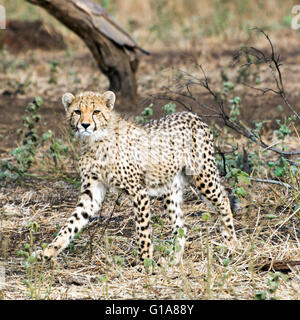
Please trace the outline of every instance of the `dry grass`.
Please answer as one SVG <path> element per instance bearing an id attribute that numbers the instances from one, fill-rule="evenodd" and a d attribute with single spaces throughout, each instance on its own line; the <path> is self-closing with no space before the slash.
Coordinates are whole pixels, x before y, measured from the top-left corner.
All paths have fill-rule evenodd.
<path id="1" fill-rule="evenodd" d="M 234 216 L 240 248 L 234 252 L 227 249 L 220 235 L 218 217 L 200 202 L 190 189 L 186 189 L 184 207 L 188 229 L 188 236 L 183 265 L 171 266 L 167 252 L 171 232 L 166 217 L 157 218 L 162 209 L 160 200 L 153 200 L 152 205 L 155 252 L 155 260 L 160 259 L 161 266 L 154 269 L 154 273 L 139 272 L 134 264 L 136 259 L 135 229 L 131 201 L 123 194 L 118 205 L 114 205 L 118 195 L 112 192 L 105 201 L 102 213 L 103 217 L 86 228 L 67 250 L 60 255 L 55 266 L 37 264 L 33 263 L 32 288 L 37 290 L 40 282 L 38 298 L 59 299 L 253 299 L 257 298 L 300 299 L 300 272 L 296 266 L 286 267 L 286 274 L 276 273 L 275 261 L 300 261 L 300 228 L 299 191 L 292 191 L 282 186 L 252 182 L 243 186 L 247 192 L 247 197 L 240 199 L 241 208 Z M 203 65 L 214 86 L 220 85 L 220 69 L 231 64 L 233 52 L 238 49 L 241 43 L 250 43 L 265 48 L 265 43 L 246 32 L 248 26 L 265 24 L 271 31 L 272 39 L 279 53 L 283 52 L 284 64 L 282 68 L 286 89 L 295 108 L 299 108 L 298 56 L 297 51 L 298 35 L 282 22 L 289 13 L 293 1 L 280 1 L 277 6 L 270 2 L 264 2 L 264 9 L 258 10 L 259 1 L 231 1 L 232 15 L 222 33 L 217 31 L 224 22 L 214 9 L 223 1 L 168 1 L 163 10 L 167 19 L 160 22 L 153 1 L 110 1 L 109 9 L 120 23 L 125 26 L 145 49 L 151 48 L 153 56 L 142 58 L 138 74 L 139 95 L 146 100 L 148 93 L 158 93 L 163 86 L 171 84 L 178 69 L 195 72 L 194 66 L 186 56 Z M 107 87 L 107 80 L 97 69 L 89 52 L 77 38 L 39 9 L 26 5 L 24 0 L 19 0 L 17 8 L 8 0 L 4 2 L 9 18 L 42 18 L 59 27 L 68 42 L 69 50 L 57 52 L 30 51 L 17 54 L 1 51 L 1 80 L 0 101 L 3 118 L 0 122 L 1 160 L 11 157 L 10 150 L 16 147 L 18 139 L 16 133 L 27 102 L 38 95 L 44 98 L 45 104 L 41 110 L 42 122 L 39 129 L 44 132 L 51 128 L 70 147 L 77 147 L 68 139 L 62 119 L 63 113 L 59 98 L 64 91 L 103 90 Z M 17 255 L 32 240 L 31 250 L 40 248 L 42 243 L 49 243 L 71 213 L 76 203 L 79 190 L 74 153 L 62 158 L 57 169 L 48 155 L 49 145 L 45 144 L 38 152 L 37 159 L 27 176 L 16 183 L 10 182 L 0 188 L 0 232 L 2 265 L 5 269 L 5 287 L 0 289 L 0 297 L 4 299 L 29 299 L 35 297 L 24 280 L 28 279 L 28 266 L 24 267 L 24 258 Z M 237 87 L 242 98 L 241 113 L 244 121 L 270 118 L 263 132 L 264 140 L 271 145 L 278 145 L 278 140 L 274 132 L 274 119 L 287 117 L 286 109 L 280 113 L 275 108 L 282 102 L 270 95 L 261 96 Z M 224 150 L 232 150 L 232 146 L 238 146 L 239 155 L 247 145 L 247 139 L 233 136 L 231 132 L 225 130 L 216 143 Z M 290 150 L 300 150 L 299 129 L 297 125 L 285 142 Z M 50 74 L 48 62 L 54 58 L 61 64 L 56 73 L 57 84 L 49 83 Z M 260 147 L 257 151 L 257 162 L 278 160 L 278 155 L 266 153 Z M 273 178 L 267 166 L 261 166 L 253 177 Z M 262 73 L 262 85 L 269 86 L 271 81 L 266 73 Z M 30 235 L 28 224 L 37 222 L 38 230 Z M 237 19 L 238 3 L 244 3 L 244 9 Z M 208 222 L 202 217 L 203 212 L 210 212 L 211 218 Z M 139 115 L 145 106 L 140 104 L 134 112 Z M 291 184 L 292 177 L 288 176 L 281 179 Z M 171 21 L 170 34 L 165 29 Z M 200 96 L 208 103 L 206 94 Z M 10 92 L 8 96 L 1 95 L 6 91 Z M 108 220 L 114 208 L 112 219 Z M 266 19 L 267 10 L 271 15 Z M 20 86 L 24 92 L 17 91 Z"/>
<path id="2" fill-rule="evenodd" d="M 75 240 L 75 250 L 67 250 L 59 258 L 53 273 L 54 278 L 49 299 L 254 299 L 258 293 L 265 292 L 268 298 L 275 297 L 281 299 L 299 299 L 300 278 L 297 269 L 292 269 L 285 280 L 280 278 L 278 290 L 274 293 L 270 293 L 269 275 L 268 271 L 260 271 L 259 267 L 267 262 L 276 260 L 287 261 L 299 259 L 299 217 L 279 214 L 277 219 L 268 221 L 260 208 L 256 209 L 252 208 L 250 216 L 246 214 L 235 216 L 238 237 L 242 248 L 235 252 L 228 251 L 220 237 L 215 217 L 209 222 L 202 221 L 200 212 L 204 208 L 192 202 L 186 205 L 184 209 L 187 214 L 188 240 L 183 266 L 175 267 L 164 261 L 161 267 L 156 267 L 153 275 L 137 271 L 136 267 L 131 266 L 136 248 L 132 213 L 127 199 L 123 199 L 122 203 L 105 232 L 104 224 L 91 226 L 81 234 L 79 239 Z M 24 200 L 18 207 L 6 205 L 2 211 L 1 229 L 4 236 L 8 236 L 9 248 L 13 242 L 14 250 L 10 249 L 6 256 L 5 267 L 7 269 L 5 289 L 1 292 L 4 299 L 29 299 L 29 288 L 23 283 L 26 276 L 22 258 L 16 257 L 16 250 L 22 249 L 24 243 L 28 243 L 28 222 L 35 220 L 40 226 L 35 236 L 37 243 L 44 241 L 56 231 L 54 226 L 61 224 L 70 209 L 57 207 L 43 201 L 43 205 L 37 204 L 37 199 L 27 191 L 26 195 L 32 200 Z M 165 231 L 155 230 L 153 243 L 157 244 L 166 239 L 170 239 L 170 234 Z M 41 288 L 49 287 L 52 270 L 50 266 L 43 271 L 45 278 Z M 104 211 L 109 213 L 113 202 L 113 198 L 106 202 Z M 275 195 L 283 191 L 274 188 Z M 161 255 L 157 251 L 156 258 Z"/>
<path id="3" fill-rule="evenodd" d="M 300 279 L 299 268 L 291 266 L 287 274 L 277 273 L 272 267 L 272 262 L 281 261 L 285 262 L 300 260 L 300 248 L 299 235 L 300 229 L 299 208 L 295 209 L 295 200 L 299 195 L 295 195 L 285 187 L 254 183 L 250 186 L 245 186 L 248 195 L 240 201 L 241 208 L 234 215 L 237 234 L 240 244 L 239 250 L 231 251 L 226 247 L 220 234 L 218 217 L 198 199 L 190 188 L 185 191 L 184 209 L 188 231 L 188 236 L 183 265 L 173 267 L 167 252 L 168 244 L 171 240 L 171 230 L 166 217 L 161 215 L 162 203 L 156 199 L 152 200 L 153 230 L 153 239 L 156 250 L 154 256 L 156 261 L 160 261 L 161 265 L 154 268 L 154 272 L 140 272 L 135 264 L 137 250 L 135 240 L 136 238 L 131 200 L 123 194 L 116 205 L 117 193 L 110 193 L 104 204 L 100 220 L 92 222 L 80 235 L 67 250 L 60 255 L 55 266 L 48 264 L 43 267 L 40 293 L 37 298 L 60 299 L 253 299 L 258 298 L 299 299 Z M 32 221 L 38 223 L 38 230 L 33 233 L 34 238 L 32 250 L 39 248 L 43 242 L 49 242 L 72 211 L 76 202 L 79 187 L 67 181 L 62 177 L 76 175 L 71 164 L 65 168 L 64 173 L 44 175 L 40 179 L 32 177 L 23 180 L 22 184 L 8 185 L 0 190 L 2 250 L 6 272 L 5 288 L 0 292 L 3 299 L 27 299 L 31 297 L 29 288 L 24 282 L 28 277 L 23 258 L 17 255 L 18 251 L 24 249 L 24 245 L 30 243 L 30 234 L 28 226 Z M 38 272 L 32 277 L 38 282 L 40 272 L 37 268 Z M 260 270 L 266 263 L 270 265 L 269 270 Z M 208 221 L 202 214 L 209 212 L 211 217 Z M 33 262 L 34 269 L 42 264 Z M 38 164 L 33 167 L 33 172 L 37 172 Z M 51 291 L 48 297 L 46 290 L 50 287 Z"/>

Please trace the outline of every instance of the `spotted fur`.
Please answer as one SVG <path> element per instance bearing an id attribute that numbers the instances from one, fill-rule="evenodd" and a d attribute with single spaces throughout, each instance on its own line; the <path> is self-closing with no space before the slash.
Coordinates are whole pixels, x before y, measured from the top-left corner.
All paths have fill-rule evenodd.
<path id="1" fill-rule="evenodd" d="M 183 188 L 187 183 L 191 183 L 215 206 L 221 217 L 224 237 L 229 241 L 236 240 L 229 200 L 221 184 L 214 157 L 213 137 L 207 125 L 201 121 L 198 115 L 188 112 L 176 113 L 142 126 L 122 119 L 113 109 L 115 98 L 114 92 L 108 91 L 102 94 L 93 92 L 83 92 L 75 97 L 70 92 L 63 95 L 62 100 L 69 123 L 81 140 L 82 149 L 79 166 L 82 184 L 78 203 L 74 211 L 55 239 L 45 250 L 45 256 L 49 258 L 54 257 L 67 246 L 76 233 L 80 231 L 90 220 L 98 214 L 105 196 L 106 190 L 110 187 L 121 190 L 125 190 L 132 198 L 135 215 L 138 250 L 142 261 L 146 258 L 152 258 L 152 251 L 150 213 L 150 196 L 164 196 L 164 208 L 171 222 L 176 246 L 180 250 L 175 250 L 175 262 L 181 261 L 184 250 L 186 229 L 184 225 L 184 217 L 181 209 Z"/>

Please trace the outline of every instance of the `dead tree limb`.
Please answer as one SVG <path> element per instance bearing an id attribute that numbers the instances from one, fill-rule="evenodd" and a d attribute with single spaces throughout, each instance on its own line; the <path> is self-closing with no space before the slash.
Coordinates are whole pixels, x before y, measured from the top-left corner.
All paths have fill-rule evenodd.
<path id="1" fill-rule="evenodd" d="M 127 98 L 131 102 L 135 101 L 137 91 L 136 74 L 139 60 L 137 54 L 139 50 L 144 53 L 148 53 L 141 48 L 127 32 L 119 26 L 107 12 L 100 6 L 94 3 L 90 0 L 70 0 L 66 1 L 56 0 L 25 0 L 28 2 L 40 6 L 79 36 L 87 45 L 94 57 L 100 69 L 109 78 L 109 89 Z"/>

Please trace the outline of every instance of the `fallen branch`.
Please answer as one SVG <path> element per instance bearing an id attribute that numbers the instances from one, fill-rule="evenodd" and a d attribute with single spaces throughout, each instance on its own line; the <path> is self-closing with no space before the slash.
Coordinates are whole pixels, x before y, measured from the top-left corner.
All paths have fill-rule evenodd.
<path id="1" fill-rule="evenodd" d="M 259 266 L 259 270 L 264 271 L 269 271 L 271 270 L 283 272 L 288 272 L 293 271 L 294 268 L 298 270 L 300 269 L 300 260 L 283 261 L 279 260 L 273 260 L 271 261 L 266 263 L 261 266 Z"/>
<path id="2" fill-rule="evenodd" d="M 262 179 L 258 178 L 254 178 L 250 177 L 251 182 L 252 181 L 264 183 L 275 184 L 280 185 L 293 190 L 297 190 L 298 192 L 298 188 L 297 187 L 293 187 L 287 183 L 281 182 L 276 180 Z"/>

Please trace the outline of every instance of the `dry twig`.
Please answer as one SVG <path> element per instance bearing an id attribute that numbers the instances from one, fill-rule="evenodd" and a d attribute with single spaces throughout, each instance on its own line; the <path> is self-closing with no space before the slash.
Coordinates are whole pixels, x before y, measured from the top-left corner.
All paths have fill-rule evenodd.
<path id="1" fill-rule="evenodd" d="M 233 121 L 227 113 L 224 104 L 224 100 L 219 95 L 211 86 L 202 66 L 196 63 L 202 74 L 201 79 L 187 72 L 183 71 L 180 72 L 186 76 L 186 83 L 181 87 L 185 90 L 176 91 L 165 87 L 162 95 L 156 96 L 156 99 L 162 99 L 176 102 L 182 105 L 186 110 L 191 111 L 193 110 L 184 101 L 187 99 L 194 103 L 203 110 L 211 112 L 205 115 L 201 114 L 201 117 L 216 117 L 223 120 L 225 126 L 230 128 L 266 149 L 281 155 L 287 159 L 291 156 L 300 155 L 300 150 L 294 151 L 285 151 L 274 148 L 266 143 L 257 135 L 253 131 L 248 129 L 245 125 L 238 121 Z M 252 28 L 261 32 L 265 36 L 269 43 L 271 48 L 271 54 L 268 56 L 260 50 L 253 47 L 244 49 L 239 51 L 238 57 L 246 53 L 252 55 L 256 59 L 254 63 L 266 63 L 269 67 L 276 85 L 277 89 L 267 88 L 263 89 L 251 87 L 252 88 L 260 91 L 264 94 L 268 92 L 272 92 L 280 96 L 288 107 L 296 116 L 300 120 L 299 115 L 289 102 L 286 96 L 284 88 L 282 76 L 280 68 L 281 64 L 280 59 L 280 55 L 275 53 L 274 47 L 268 35 L 261 29 L 257 28 Z M 190 89 L 191 85 L 199 85 L 207 90 L 214 100 L 217 106 L 213 107 L 199 102 L 197 98 L 194 97 Z M 293 165 L 298 166 L 298 164 L 286 159 Z M 253 63 L 250 62 L 242 66 L 249 66 Z"/>

